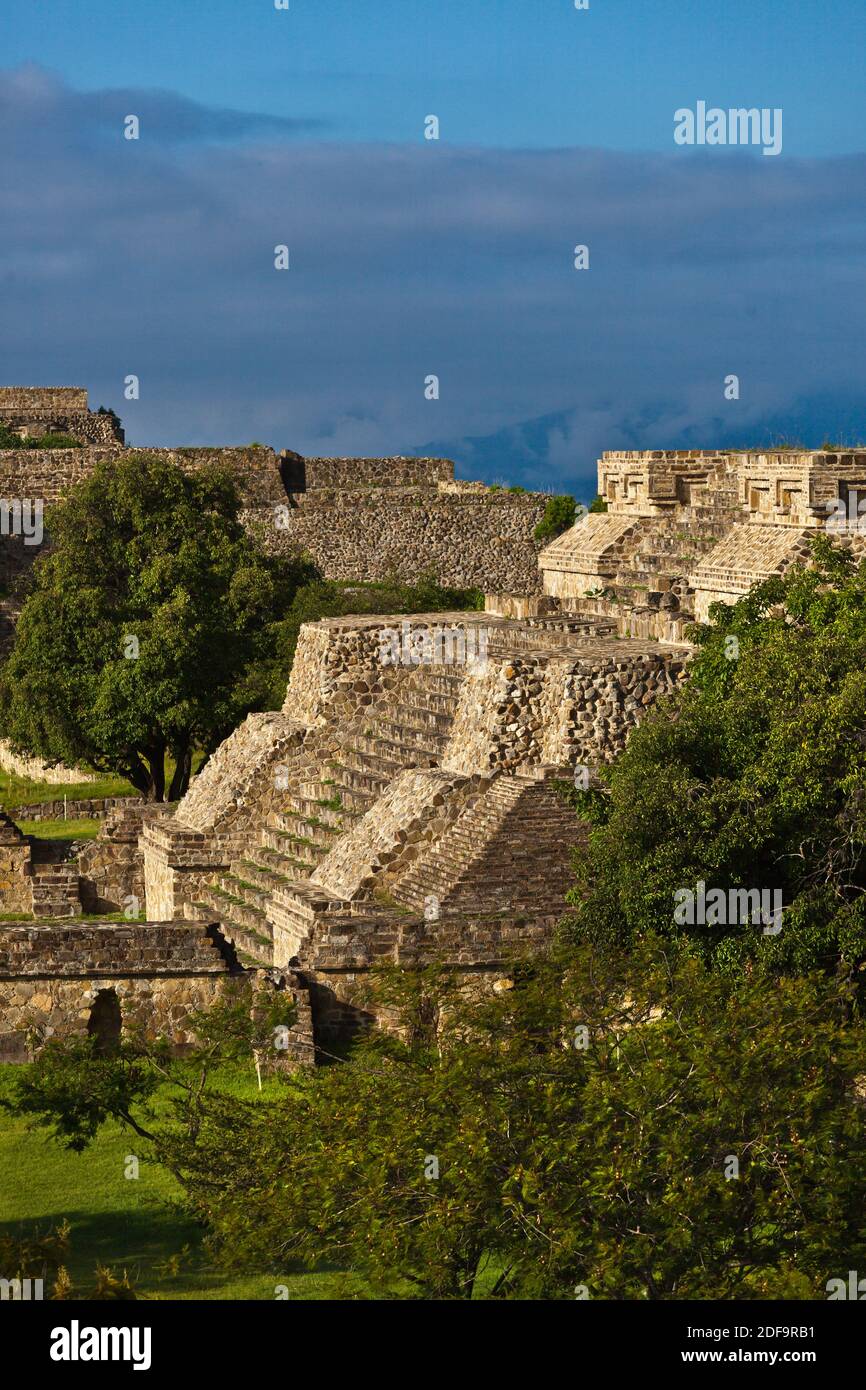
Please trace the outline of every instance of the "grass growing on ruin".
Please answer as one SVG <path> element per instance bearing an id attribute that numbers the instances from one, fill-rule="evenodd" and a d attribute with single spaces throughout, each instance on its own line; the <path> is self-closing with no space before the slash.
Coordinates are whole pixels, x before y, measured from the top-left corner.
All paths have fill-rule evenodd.
<path id="1" fill-rule="evenodd" d="M 104 777 L 94 782 L 61 784 L 34 780 L 0 769 L 0 803 L 9 811 L 23 806 L 52 801 L 62 801 L 65 795 L 68 801 L 112 797 L 138 796 L 137 792 L 126 779 L 119 777 Z"/>
<path id="2" fill-rule="evenodd" d="M 100 776 L 93 782 L 70 783 L 66 784 L 31 779 L 0 768 L 0 804 L 8 811 L 45 802 L 62 802 L 65 796 L 68 801 L 122 797 L 138 798 L 141 794 L 123 777 L 110 775 Z M 205 757 L 204 751 L 198 750 L 193 755 L 192 766 L 193 774 L 198 771 Z M 174 759 L 166 758 L 166 787 L 170 785 L 175 768 Z"/>
<path id="3" fill-rule="evenodd" d="M 0 1234 L 49 1229 L 66 1219 L 71 1227 L 69 1271 L 74 1283 L 83 1289 L 92 1286 L 95 1263 L 103 1263 L 119 1273 L 126 1269 L 140 1297 L 191 1300 L 274 1299 L 276 1285 L 287 1285 L 290 1299 L 327 1300 L 370 1298 L 370 1293 L 358 1276 L 334 1270 L 307 1272 L 282 1268 L 257 1275 L 224 1274 L 209 1267 L 202 1248 L 200 1231 L 178 1205 L 180 1190 L 166 1171 L 142 1157 L 142 1143 L 116 1123 L 107 1123 L 90 1149 L 80 1155 L 66 1151 L 41 1131 L 28 1128 L 25 1121 L 0 1110 Z M 225 1068 L 217 1081 L 224 1090 L 248 1100 L 258 1096 L 253 1069 Z M 0 1064 L 0 1097 L 8 1095 L 20 1067 Z M 129 1154 L 140 1157 L 138 1180 L 124 1177 Z M 157 1110 L 168 1115 L 168 1087 L 157 1096 Z M 264 1096 L 277 1084 L 265 1082 Z"/>
<path id="4" fill-rule="evenodd" d="M 24 820 L 15 820 L 18 826 L 24 834 L 47 840 L 78 840 L 95 838 L 102 823 L 99 818 L 81 818 L 77 819 L 39 820 L 34 821 Z"/>

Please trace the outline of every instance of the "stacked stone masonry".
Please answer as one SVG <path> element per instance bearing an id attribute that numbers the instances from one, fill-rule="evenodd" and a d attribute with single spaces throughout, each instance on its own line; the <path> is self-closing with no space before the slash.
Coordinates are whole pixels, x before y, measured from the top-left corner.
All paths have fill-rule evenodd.
<path id="1" fill-rule="evenodd" d="M 810 538 L 825 532 L 860 554 L 866 546 L 866 474 L 866 451 L 780 451 L 771 452 L 683 451 L 679 452 L 605 453 L 598 464 L 598 487 L 608 512 L 589 514 L 545 549 L 540 560 L 544 591 L 562 612 L 614 618 L 621 634 L 681 641 L 691 621 L 706 621 L 712 602 L 734 602 L 754 584 L 809 560 Z"/>
<path id="2" fill-rule="evenodd" d="M 514 952 L 535 949 L 553 933 L 572 874 L 572 850 L 585 832 L 556 784 L 573 780 L 575 766 L 595 767 L 612 759 L 658 696 L 673 691 L 684 675 L 688 648 L 620 639 L 607 623 L 533 629 L 522 621 L 478 613 L 322 620 L 302 628 L 282 713 L 250 716 L 205 766 L 173 817 L 146 825 L 142 834 L 148 915 L 220 920 L 220 931 L 246 967 L 290 970 L 309 992 L 315 1039 L 326 1048 L 367 1019 L 363 979 L 378 959 L 414 964 L 442 957 L 459 969 L 502 974 Z"/>
<path id="3" fill-rule="evenodd" d="M 298 1011 L 290 1048 L 293 1063 L 311 1063 L 374 1018 L 366 977 L 381 959 L 412 967 L 437 958 L 488 980 L 507 972 L 512 955 L 541 948 L 564 913 L 574 851 L 587 832 L 561 792 L 578 768 L 589 773 L 618 757 L 633 729 L 687 677 L 690 623 L 705 619 L 712 601 L 733 602 L 755 582 L 809 560 L 809 538 L 866 508 L 866 452 L 701 452 L 606 453 L 598 463 L 598 489 L 607 504 L 542 549 L 533 534 L 546 500 L 455 481 L 450 460 L 410 458 L 328 459 L 258 448 L 137 451 L 171 458 L 188 470 L 219 462 L 238 479 L 249 529 L 270 550 L 310 554 L 327 576 L 346 580 L 413 579 L 426 570 L 444 584 L 479 587 L 487 595 L 485 612 L 331 619 L 302 628 L 283 709 L 249 716 L 212 755 L 177 808 L 116 807 L 96 839 L 73 859 L 18 831 L 8 818 L 0 826 L 4 905 L 35 921 L 0 934 L 0 1026 L 9 1052 L 20 1052 L 27 1029 L 83 1031 L 97 998 L 115 988 L 125 1025 L 167 1031 L 179 1046 L 187 1043 L 186 1014 L 228 977 L 291 992 Z M 81 426 L 81 450 L 0 452 L 0 480 L 9 495 L 57 497 L 101 458 L 123 457 L 122 435 L 96 440 Z M 0 392 L 0 419 L 72 429 L 87 409 L 82 392 L 42 399 Z M 144 899 L 147 922 L 90 928 L 60 920 Z M 860 550 L 859 524 L 836 528 L 844 542 Z"/>
<path id="4" fill-rule="evenodd" d="M 44 923 L 24 926 L 0 925 L 0 1059 L 26 1061 L 35 1040 L 86 1033 L 99 994 L 112 994 L 118 1003 L 123 1029 L 151 1039 L 166 1033 L 181 1048 L 194 1041 L 187 1025 L 188 1014 L 215 1004 L 232 972 L 214 925 L 151 924 L 137 927 L 119 921 L 110 925 Z"/>

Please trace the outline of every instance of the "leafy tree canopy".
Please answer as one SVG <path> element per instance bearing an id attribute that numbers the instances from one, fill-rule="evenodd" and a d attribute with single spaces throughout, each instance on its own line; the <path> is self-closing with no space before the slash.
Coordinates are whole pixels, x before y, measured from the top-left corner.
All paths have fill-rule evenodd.
<path id="1" fill-rule="evenodd" d="M 621 948 L 648 933 L 682 937 L 703 957 L 728 970 L 758 961 L 774 972 L 836 967 L 855 975 L 866 960 L 866 564 L 856 567 L 848 554 L 823 538 L 815 543 L 814 569 L 801 567 L 759 585 L 735 605 L 713 604 L 710 623 L 695 631 L 699 649 L 683 690 L 660 705 L 632 737 L 624 754 L 603 774 L 604 790 L 574 794 L 575 804 L 595 823 L 587 843 L 577 854 L 577 880 L 568 930 L 573 938 Z M 711 888 L 782 891 L 782 931 L 772 934 L 749 922 L 706 925 L 674 921 L 677 890 L 696 889 L 701 881 Z"/>
<path id="2" fill-rule="evenodd" d="M 557 495 L 548 498 L 542 518 L 534 530 L 535 540 L 552 540 L 570 528 L 575 523 L 576 505 L 574 497 L 567 495 Z"/>
<path id="3" fill-rule="evenodd" d="M 52 543 L 33 565 L 32 586 L 18 623 L 15 646 L 0 680 L 0 717 L 5 735 L 21 748 L 55 761 L 88 763 L 100 771 L 122 774 L 148 798 L 163 800 L 167 754 L 177 767 L 168 795 L 174 800 L 187 788 L 193 749 L 211 750 L 264 696 L 261 668 L 274 655 L 275 625 L 287 610 L 299 584 L 315 572 L 310 564 L 265 557 L 247 536 L 239 519 L 240 501 L 231 478 L 215 469 L 189 474 L 158 456 L 132 456 L 99 464 L 46 518 Z"/>
<path id="4" fill-rule="evenodd" d="M 507 988 L 479 992 L 444 969 L 381 972 L 376 986 L 401 1035 L 372 1034 L 343 1062 L 294 1075 L 258 1102 L 241 1102 L 223 1090 L 189 1085 L 177 1123 L 156 1134 L 157 1155 L 185 1186 L 191 1208 L 206 1224 L 214 1257 L 225 1267 L 278 1270 L 327 1260 L 362 1273 L 375 1291 L 395 1297 L 698 1299 L 826 1297 L 826 1281 L 862 1264 L 866 1251 L 861 1215 L 866 1188 L 866 1136 L 858 1090 L 866 1065 L 866 1039 L 850 1021 L 852 987 L 823 975 L 777 982 L 759 971 L 738 980 L 704 966 L 679 948 L 646 943 L 629 961 L 587 948 L 512 966 Z M 65 1107 L 83 1117 L 89 1093 L 100 1107 L 115 1088 L 119 1118 L 129 1123 L 129 1070 L 121 1057 L 92 1057 L 88 1073 L 69 1044 L 52 1043 L 18 1090 L 29 1114 Z M 69 1086 L 63 1084 L 64 1050 L 69 1056 Z"/>

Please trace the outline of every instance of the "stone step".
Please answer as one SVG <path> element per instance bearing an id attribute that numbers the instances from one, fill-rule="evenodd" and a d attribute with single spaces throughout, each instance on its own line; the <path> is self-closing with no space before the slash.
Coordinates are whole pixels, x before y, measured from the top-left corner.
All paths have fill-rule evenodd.
<path id="1" fill-rule="evenodd" d="M 269 895 L 280 882 L 280 876 L 268 867 L 258 863 L 252 858 L 245 857 L 234 861 L 230 864 L 230 875 L 254 886 L 257 891 Z M 253 855 L 259 853 L 259 849 L 252 849 L 249 853 Z"/>
<path id="2" fill-rule="evenodd" d="M 331 799 L 331 804 L 322 799 L 310 798 L 300 795 L 295 795 L 287 799 L 283 814 L 298 817 L 313 827 L 327 827 L 338 832 L 344 828 L 345 807 L 336 808 L 333 802 L 337 797 Z M 343 788 L 340 787 L 341 801 Z"/>
<path id="3" fill-rule="evenodd" d="M 298 793 L 301 798 L 307 801 L 314 801 L 327 808 L 339 810 L 339 789 L 332 778 L 327 779 L 309 780 L 300 783 Z"/>
<path id="4" fill-rule="evenodd" d="M 414 911 L 423 911 L 431 896 L 444 900 L 439 910 L 448 916 L 461 912 L 500 912 L 515 910 L 536 916 L 564 910 L 561 886 L 551 888 L 547 866 L 537 847 L 564 841 L 563 831 L 572 824 L 571 812 L 551 801 L 548 793 L 536 792 L 527 778 L 496 777 L 486 794 L 470 801 L 461 816 L 438 843 L 420 856 L 396 885 L 395 898 Z M 520 839 L 509 838 L 508 826 L 516 824 L 514 817 L 519 817 Z"/>
<path id="5" fill-rule="evenodd" d="M 212 907 L 221 920 L 225 917 L 265 939 L 270 939 L 270 928 L 263 910 L 236 891 L 224 889 L 220 883 L 210 884 L 201 890 L 199 896 L 201 900 Z"/>
<path id="6" fill-rule="evenodd" d="M 391 780 L 390 776 L 365 768 L 348 766 L 344 763 L 339 763 L 336 769 L 341 790 L 345 803 L 349 809 L 358 810 L 363 813 L 382 792 Z"/>
<path id="7" fill-rule="evenodd" d="M 331 835 L 326 839 L 323 832 L 312 827 L 306 827 L 321 838 L 315 840 L 309 836 L 301 835 L 304 822 L 298 822 L 293 829 L 266 825 L 261 832 L 262 845 L 260 854 L 273 853 L 300 866 L 298 874 L 289 874 L 290 878 L 300 876 L 316 867 L 334 843 L 335 836 Z"/>
<path id="8" fill-rule="evenodd" d="M 272 965 L 272 941 L 257 931 L 253 931 L 226 915 L 222 908 L 218 908 L 210 901 L 211 895 L 205 891 L 201 895 L 199 900 L 188 905 L 185 911 L 187 918 L 212 918 L 215 913 L 219 918 L 222 933 L 226 940 L 234 947 L 241 965 Z"/>
<path id="9" fill-rule="evenodd" d="M 240 899 L 249 909 L 264 915 L 271 892 L 271 883 L 264 888 L 247 877 L 233 865 L 228 873 L 220 873 L 215 880 L 215 886 L 230 897 Z"/>
<path id="10" fill-rule="evenodd" d="M 303 880 L 298 880 L 291 883 L 282 885 L 274 892 L 273 899 L 275 904 L 303 927 L 303 931 L 307 934 L 317 919 L 325 915 L 347 910 L 348 906 L 344 901 L 332 897 L 319 886 Z"/>
<path id="11" fill-rule="evenodd" d="M 33 911 L 34 917 L 63 918 L 77 916 L 81 910 L 78 863 L 62 863 L 38 862 L 33 865 L 31 884 Z"/>
<path id="12" fill-rule="evenodd" d="M 355 816 L 347 816 L 343 826 L 337 827 L 316 823 L 301 814 L 286 811 L 270 813 L 263 831 L 275 831 L 283 838 L 279 839 L 270 838 L 262 840 L 263 844 L 304 860 L 316 849 L 326 853 L 343 830 L 354 822 Z M 294 846 L 290 841 L 297 842 Z"/>
<path id="13" fill-rule="evenodd" d="M 434 766 L 438 765 L 438 756 L 426 752 L 418 746 L 393 742 L 377 737 L 366 738 L 360 735 L 351 749 L 344 749 L 342 755 L 345 764 L 357 771 L 381 774 L 388 782 L 408 768 Z"/>
<path id="14" fill-rule="evenodd" d="M 412 691 L 413 699 L 435 700 L 440 697 L 458 698 L 464 678 L 464 672 L 438 666 L 427 665 L 417 668 L 420 677 L 417 687 Z"/>
<path id="15" fill-rule="evenodd" d="M 396 717 L 377 721 L 373 736 L 386 743 L 400 745 L 404 747 L 419 748 L 433 756 L 441 755 L 449 741 L 453 720 L 435 716 L 437 720 L 442 719 L 441 723 L 420 725 L 403 722 Z"/>
<path id="16" fill-rule="evenodd" d="M 404 692 L 408 699 L 399 701 L 395 708 L 400 715 L 407 710 L 419 715 L 424 714 L 452 717 L 459 702 L 460 684 L 447 692 L 443 692 L 428 688 Z"/>
<path id="17" fill-rule="evenodd" d="M 356 747 L 375 758 L 380 757 L 397 765 L 399 770 L 414 766 L 437 766 L 448 743 L 448 737 L 437 738 L 427 731 L 401 728 L 389 722 L 385 728 L 381 728 L 374 737 L 357 736 L 355 741 Z"/>

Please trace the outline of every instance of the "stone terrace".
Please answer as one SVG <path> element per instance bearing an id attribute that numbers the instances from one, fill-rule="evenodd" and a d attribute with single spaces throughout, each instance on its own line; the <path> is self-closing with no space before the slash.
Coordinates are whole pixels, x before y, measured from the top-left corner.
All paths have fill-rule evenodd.
<path id="1" fill-rule="evenodd" d="M 683 451 L 604 453 L 598 464 L 598 491 L 608 504 L 607 513 L 589 515 L 543 550 L 540 560 L 547 607 L 563 614 L 613 619 L 620 633 L 681 641 L 691 621 L 705 621 L 712 601 L 734 602 L 754 584 L 809 558 L 809 537 L 836 526 L 834 509 L 840 505 L 856 518 L 858 504 L 866 497 L 866 452 L 780 450 L 767 452 Z M 863 550 L 866 527 L 862 523 L 837 533 L 845 543 Z"/>
<path id="2" fill-rule="evenodd" d="M 562 912 L 571 874 L 571 852 L 584 830 L 556 787 L 578 764 L 593 767 L 612 759 L 655 699 L 674 689 L 683 675 L 688 648 L 618 638 L 608 622 L 520 621 L 483 613 L 328 619 L 303 627 L 283 712 L 250 716 L 202 770 L 173 819 L 154 820 L 143 831 L 148 916 L 217 920 L 243 964 L 292 971 L 310 993 L 317 1038 L 334 1040 L 360 1023 L 362 1013 L 353 1001 L 356 981 L 379 957 L 412 963 L 440 954 L 464 968 L 500 972 L 510 952 L 546 940 Z"/>

